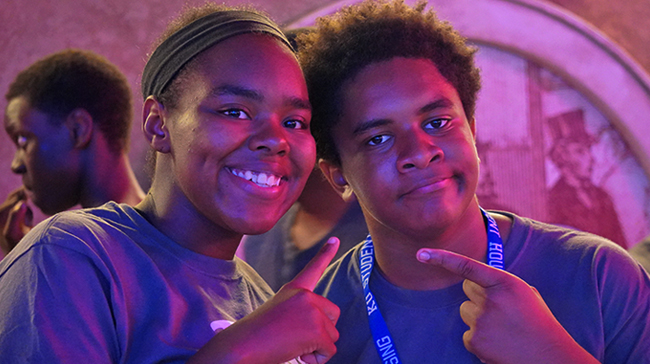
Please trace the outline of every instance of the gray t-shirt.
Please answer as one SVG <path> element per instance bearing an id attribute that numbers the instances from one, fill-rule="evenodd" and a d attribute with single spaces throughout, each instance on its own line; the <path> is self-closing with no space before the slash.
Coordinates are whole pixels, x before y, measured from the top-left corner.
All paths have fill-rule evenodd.
<path id="1" fill-rule="evenodd" d="M 603 363 L 619 364 L 626 363 L 635 364 L 650 363 L 650 279 L 645 271 L 620 247 L 605 239 L 590 234 L 569 230 L 504 213 L 515 220 L 504 248 L 506 270 L 518 276 L 537 289 L 557 319 L 579 344 Z M 467 299 L 462 289 L 462 283 L 444 289 L 431 291 L 413 291 L 399 288 L 391 284 L 375 269 L 371 274 L 370 287 L 393 338 L 396 350 L 403 363 L 480 363 L 479 359 L 464 348 L 462 334 L 468 329 L 460 317 L 458 306 Z M 315 292 L 322 294 L 340 307 L 341 313 L 337 326 L 340 336 L 336 344 L 338 352 L 327 364 L 381 363 L 369 330 L 363 290 L 360 282 L 358 260 L 361 243 L 331 266 L 321 280 Z"/>
<path id="2" fill-rule="evenodd" d="M 650 272 L 650 235 L 643 240 L 634 246 L 629 250 L 630 255 L 638 261 L 646 270 L 646 271 Z"/>
<path id="3" fill-rule="evenodd" d="M 290 231 L 295 219 L 299 205 L 295 203 L 272 229 L 263 234 L 257 235 L 245 236 L 242 242 L 242 247 L 244 254 L 244 258 L 265 280 L 273 290 L 277 291 L 286 283 L 295 277 L 307 264 L 313 258 L 329 237 L 334 236 L 339 237 L 340 245 L 335 259 L 339 258 L 351 248 L 366 238 L 368 231 L 362 211 L 358 203 L 354 201 L 346 212 L 328 234 L 313 246 L 304 250 L 300 250 L 291 242 Z"/>
<path id="4" fill-rule="evenodd" d="M 265 282 L 244 262 L 238 259 L 227 261 L 204 256 L 181 247 L 156 229 L 131 207 L 109 203 L 101 207 L 58 214 L 35 227 L 0 264 L 0 363 L 183 363 L 214 336 L 214 331 L 242 318 L 266 301 L 273 294 Z"/>

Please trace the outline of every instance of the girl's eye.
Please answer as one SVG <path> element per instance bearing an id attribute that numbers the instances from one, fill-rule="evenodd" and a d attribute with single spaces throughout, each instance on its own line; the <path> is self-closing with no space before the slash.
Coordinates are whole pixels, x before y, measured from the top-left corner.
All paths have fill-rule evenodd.
<path id="1" fill-rule="evenodd" d="M 292 119 L 283 122 L 284 127 L 291 129 L 307 129 L 307 127 L 306 123 L 300 120 Z"/>
<path id="2" fill-rule="evenodd" d="M 452 119 L 442 118 L 438 118 L 429 121 L 426 123 L 425 128 L 430 129 L 441 129 L 445 127 L 449 122 Z"/>
<path id="3" fill-rule="evenodd" d="M 19 135 L 16 140 L 16 143 L 19 148 L 21 148 L 25 147 L 27 143 L 27 139 L 25 136 L 21 135 Z"/>
<path id="4" fill-rule="evenodd" d="M 250 119 L 250 117 L 247 113 L 240 109 L 225 109 L 227 110 L 223 110 L 219 111 L 219 113 L 232 118 L 240 119 L 244 120 L 245 119 Z"/>
<path id="5" fill-rule="evenodd" d="M 378 135 L 369 139 L 367 143 L 368 145 L 373 146 L 379 145 L 385 143 L 390 137 L 387 135 Z"/>

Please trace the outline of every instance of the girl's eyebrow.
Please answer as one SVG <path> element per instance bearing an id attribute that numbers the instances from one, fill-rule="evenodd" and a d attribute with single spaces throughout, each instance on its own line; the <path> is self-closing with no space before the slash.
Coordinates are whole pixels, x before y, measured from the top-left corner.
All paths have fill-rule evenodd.
<path id="1" fill-rule="evenodd" d="M 229 95 L 242 97 L 250 99 L 254 101 L 260 102 L 264 101 L 264 95 L 260 91 L 230 84 L 225 84 L 214 88 L 211 92 L 211 95 L 218 96 Z M 298 97 L 288 97 L 284 102 L 284 104 L 292 107 L 298 109 L 312 110 L 309 100 Z"/>
<path id="2" fill-rule="evenodd" d="M 297 97 L 290 97 L 286 102 L 285 100 L 285 104 L 292 106 L 294 108 L 299 109 L 303 109 L 311 111 L 312 109 L 311 103 L 308 100 Z"/>
<path id="3" fill-rule="evenodd" d="M 238 86 L 230 84 L 226 84 L 219 86 L 212 89 L 211 94 L 216 96 L 231 95 L 235 96 L 239 96 L 251 99 L 255 101 L 264 101 L 264 96 L 259 91 Z"/>

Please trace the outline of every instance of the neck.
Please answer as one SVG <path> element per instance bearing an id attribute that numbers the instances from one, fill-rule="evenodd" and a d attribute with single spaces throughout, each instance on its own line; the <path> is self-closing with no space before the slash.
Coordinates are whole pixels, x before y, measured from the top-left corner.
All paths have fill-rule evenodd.
<path id="1" fill-rule="evenodd" d="M 369 228 L 375 245 L 376 266 L 387 280 L 398 287 L 413 290 L 432 290 L 445 288 L 463 281 L 462 277 L 453 274 L 441 268 L 421 263 L 416 258 L 416 254 L 419 249 L 424 247 L 449 250 L 485 263 L 487 248 L 487 237 L 486 226 L 477 204 L 473 204 L 458 221 L 451 225 L 431 232 L 428 238 L 424 239 L 395 234 L 387 234 L 385 230 Z M 509 229 L 509 220 L 506 216 L 496 215 L 502 238 L 505 242 Z"/>
<path id="2" fill-rule="evenodd" d="M 291 242 L 300 250 L 305 250 L 313 246 L 330 232 L 349 208 L 350 204 L 342 199 L 323 177 L 321 171 L 314 171 L 310 176 L 303 191 L 298 200 L 299 206 L 293 223 L 290 229 Z"/>
<path id="3" fill-rule="evenodd" d="M 114 201 L 118 203 L 124 203 L 134 206 L 139 203 L 143 199 L 145 195 L 138 182 L 133 172 L 127 155 L 123 154 L 117 156 L 104 154 L 101 158 L 95 158 L 87 169 L 86 179 L 80 202 L 81 206 L 85 208 L 98 206 L 110 201 Z"/>
<path id="4" fill-rule="evenodd" d="M 224 260 L 232 260 L 238 247 L 243 235 L 218 229 L 215 225 L 204 216 L 191 209 L 164 202 L 171 200 L 164 197 L 166 191 L 156 188 L 156 181 L 142 202 L 135 206 L 152 225 L 176 243 L 190 250 L 203 255 Z"/>

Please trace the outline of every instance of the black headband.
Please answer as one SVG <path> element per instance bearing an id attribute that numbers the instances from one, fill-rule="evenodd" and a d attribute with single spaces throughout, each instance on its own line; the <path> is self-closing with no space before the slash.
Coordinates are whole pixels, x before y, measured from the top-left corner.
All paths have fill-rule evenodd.
<path id="1" fill-rule="evenodd" d="M 180 70 L 187 63 L 196 55 L 219 42 L 234 36 L 247 33 L 266 33 L 274 36 L 285 43 L 289 48 L 293 49 L 285 36 L 276 24 L 263 15 L 247 11 L 231 10 L 212 13 L 197 20 L 182 28 L 173 34 L 158 46 L 149 59 L 143 71 L 141 87 L 144 100 L 150 95 L 159 96 L 172 79 Z"/>

